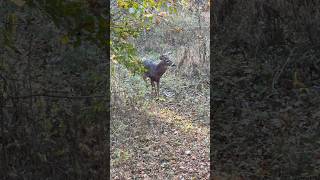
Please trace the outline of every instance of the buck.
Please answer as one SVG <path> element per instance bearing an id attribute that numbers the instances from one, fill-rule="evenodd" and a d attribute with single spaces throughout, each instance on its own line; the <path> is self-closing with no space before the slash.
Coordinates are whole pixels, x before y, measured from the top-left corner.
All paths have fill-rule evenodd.
<path id="1" fill-rule="evenodd" d="M 146 83 L 147 83 L 147 78 L 150 78 L 150 80 L 152 88 L 151 92 L 152 94 L 154 90 L 157 97 L 159 97 L 159 87 L 160 79 L 162 76 L 166 71 L 169 66 L 175 66 L 175 64 L 168 58 L 169 53 L 165 53 L 167 54 L 162 54 L 159 59 L 160 59 L 160 62 L 157 64 L 149 60 L 147 60 L 143 61 L 144 66 L 147 70 L 148 71 L 144 73 L 143 78 Z M 155 83 L 157 84 L 157 88 L 155 90 Z"/>

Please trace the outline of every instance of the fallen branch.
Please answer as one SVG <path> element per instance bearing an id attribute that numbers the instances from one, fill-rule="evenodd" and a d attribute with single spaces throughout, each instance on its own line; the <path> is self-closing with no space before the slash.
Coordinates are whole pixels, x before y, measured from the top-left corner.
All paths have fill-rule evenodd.
<path id="1" fill-rule="evenodd" d="M 12 99 L 25 99 L 35 97 L 41 97 L 58 98 L 74 99 L 78 99 L 93 98 L 103 98 L 108 96 L 106 95 L 89 96 L 82 96 L 66 95 L 67 96 L 61 95 L 44 94 L 32 94 L 30 95 L 14 96 L 10 96 L 7 98 Z"/>

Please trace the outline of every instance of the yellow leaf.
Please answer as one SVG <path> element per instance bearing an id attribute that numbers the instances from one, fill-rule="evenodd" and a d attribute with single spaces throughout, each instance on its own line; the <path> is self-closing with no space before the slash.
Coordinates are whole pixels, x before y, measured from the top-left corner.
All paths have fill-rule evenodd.
<path id="1" fill-rule="evenodd" d="M 21 7 L 22 6 L 26 3 L 25 2 L 24 0 L 11 0 L 12 2 L 16 4 L 16 5 Z"/>
<path id="2" fill-rule="evenodd" d="M 63 44 L 67 44 L 69 41 L 69 39 L 67 35 L 65 35 L 61 37 L 61 43 Z"/>
<path id="3" fill-rule="evenodd" d="M 123 0 L 118 0 L 118 7 L 127 9 L 129 5 L 128 4 L 128 3 Z"/>
<path id="4" fill-rule="evenodd" d="M 177 32 L 181 32 L 183 29 L 179 27 L 176 27 L 175 30 Z"/>
<path id="5" fill-rule="evenodd" d="M 158 15 L 162 17 L 168 16 L 167 15 L 167 13 L 165 12 L 160 12 Z"/>
<path id="6" fill-rule="evenodd" d="M 152 14 L 145 14 L 144 17 L 152 17 L 154 15 Z"/>
<path id="7" fill-rule="evenodd" d="M 296 88 L 306 88 L 306 85 L 298 79 L 298 72 L 296 71 L 294 72 L 293 81 L 293 87 Z"/>
<path id="8" fill-rule="evenodd" d="M 117 56 L 113 54 L 111 57 L 112 62 L 117 64 L 116 57 Z"/>
<path id="9" fill-rule="evenodd" d="M 156 18 L 156 24 L 159 24 L 160 22 L 160 20 L 157 16 Z"/>

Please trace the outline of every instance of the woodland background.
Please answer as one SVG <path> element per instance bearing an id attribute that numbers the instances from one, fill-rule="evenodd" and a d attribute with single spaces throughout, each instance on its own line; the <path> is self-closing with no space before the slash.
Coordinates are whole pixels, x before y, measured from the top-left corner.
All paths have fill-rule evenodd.
<path id="1" fill-rule="evenodd" d="M 213 67 L 211 71 L 211 97 L 213 104 L 211 111 L 213 118 L 211 127 L 213 151 L 211 159 L 213 163 L 213 173 L 219 176 L 226 176 L 232 179 L 241 178 L 252 178 L 263 177 L 267 179 L 312 177 L 319 176 L 320 172 L 319 155 L 320 146 L 319 142 L 320 138 L 319 124 L 320 116 L 319 96 L 320 90 L 320 43 L 319 39 L 320 27 L 320 2 L 313 0 L 274 0 L 270 1 L 250 0 L 215 0 L 212 5 L 211 22 L 212 40 L 210 44 L 211 51 L 210 56 Z"/>
<path id="2" fill-rule="evenodd" d="M 105 179 L 109 174 L 108 168 L 109 164 L 109 130 L 108 126 L 110 97 L 108 80 L 110 71 L 107 67 L 109 52 L 107 46 L 109 32 L 107 10 L 109 5 L 104 2 L 99 2 L 95 5 L 85 1 L 66 1 L 54 0 L 46 1 L 38 0 L 32 1 L 14 0 L 12 1 L 0 1 L 0 88 L 1 152 L 0 179 Z"/>
<path id="3" fill-rule="evenodd" d="M 62 0 L 10 0 L 0 2 L 0 46 L 0 70 L 1 148 L 1 177 L 11 179 L 108 179 L 111 173 L 111 179 L 150 178 L 172 178 L 209 177 L 209 172 L 209 14 L 209 5 L 207 1 L 183 1 L 175 2 L 146 0 L 142 1 L 119 0 L 108 3 L 102 0 L 80 0 L 76 1 Z M 178 68 L 169 70 L 162 82 L 160 99 L 156 101 L 149 96 L 149 91 L 139 75 L 143 70 L 141 63 L 144 58 L 158 59 L 159 54 L 173 50 L 172 60 L 177 64 Z M 151 158 L 154 164 L 137 164 Z M 202 171 L 190 170 L 201 167 Z M 150 153 L 143 157 L 144 151 Z M 110 162 L 111 168 L 110 173 L 108 167 Z M 111 126 L 109 117 L 111 112 Z"/>
<path id="4" fill-rule="evenodd" d="M 0 62 L 1 177 L 8 179 L 30 179 L 37 177 L 44 179 L 102 179 L 108 175 L 107 167 L 110 157 L 112 178 L 160 178 L 208 179 L 209 143 L 208 137 L 209 119 L 209 72 L 212 104 L 211 111 L 211 145 L 212 174 L 216 178 L 245 179 L 249 177 L 263 177 L 267 179 L 319 176 L 319 137 L 320 101 L 319 24 L 320 2 L 315 0 L 214 0 L 209 3 L 204 1 L 179 1 L 168 5 L 161 1 L 142 1 L 142 7 L 131 1 L 111 1 L 111 20 L 108 15 L 109 6 L 105 1 L 11 0 L 0 2 Z M 173 58 L 178 65 L 178 69 L 170 69 L 164 77 L 161 89 L 162 98 L 156 101 L 149 97 L 148 90 L 137 75 L 142 70 L 138 63 L 144 58 L 157 58 L 159 54 L 174 49 Z M 209 47 L 209 10 L 211 6 L 211 39 Z M 108 128 L 108 109 L 111 101 L 111 128 Z M 133 164 L 148 159 L 157 163 Z M 111 54 L 111 69 L 106 68 Z M 212 67 L 209 71 L 209 48 Z M 133 171 L 133 165 L 137 165 L 140 171 Z M 111 73 L 111 87 L 107 81 Z M 111 43 L 108 29 L 110 21 Z M 106 49 L 108 42 L 112 51 Z M 109 133 L 111 147 L 108 147 Z M 112 95 L 108 94 L 110 87 Z"/>

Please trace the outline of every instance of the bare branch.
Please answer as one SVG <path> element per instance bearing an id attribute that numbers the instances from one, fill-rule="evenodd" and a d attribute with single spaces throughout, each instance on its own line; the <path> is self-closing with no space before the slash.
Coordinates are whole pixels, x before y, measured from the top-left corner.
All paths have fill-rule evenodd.
<path id="1" fill-rule="evenodd" d="M 66 95 L 61 95 L 45 94 L 32 94 L 30 95 L 14 96 L 9 96 L 10 99 L 25 99 L 35 97 L 41 97 L 58 98 L 73 99 L 77 99 L 94 98 L 103 98 L 108 96 L 106 95 L 89 96 L 82 96 Z"/>

